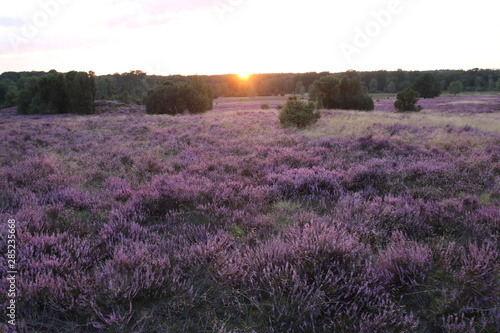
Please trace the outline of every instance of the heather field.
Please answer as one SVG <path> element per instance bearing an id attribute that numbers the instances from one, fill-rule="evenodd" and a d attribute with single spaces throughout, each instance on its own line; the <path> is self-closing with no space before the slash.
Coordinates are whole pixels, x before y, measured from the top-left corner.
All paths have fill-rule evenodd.
<path id="1" fill-rule="evenodd" d="M 146 115 L 144 107 L 100 101 L 101 115 L 19 116 L 14 109 L 0 110 L 0 212 L 2 253 L 6 253 L 7 220 L 17 220 L 17 332 L 474 332 L 497 332 L 500 325 L 500 95 L 420 99 L 423 112 L 394 113 L 394 98 L 375 97 L 375 112 L 324 110 L 317 124 L 302 130 L 281 128 L 276 107 L 285 103 L 285 97 L 214 99 L 214 109 L 202 115 Z M 6 322 L 8 280 L 1 278 L 0 295 L 2 322 Z M 0 275 L 8 271 L 6 256 L 0 258 Z"/>

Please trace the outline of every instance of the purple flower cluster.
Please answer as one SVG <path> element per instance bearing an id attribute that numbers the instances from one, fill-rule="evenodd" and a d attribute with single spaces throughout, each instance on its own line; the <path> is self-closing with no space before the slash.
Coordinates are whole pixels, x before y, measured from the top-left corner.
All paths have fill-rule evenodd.
<path id="1" fill-rule="evenodd" d="M 426 99 L 419 99 L 418 105 L 421 105 L 424 111 L 431 111 L 440 113 L 457 114 L 471 114 L 492 113 L 496 113 L 500 112 L 500 96 L 497 95 L 493 96 L 484 96 L 480 95 L 478 96 L 467 96 L 445 97 Z M 386 98 L 384 99 L 377 99 L 375 102 L 375 111 L 383 111 L 394 112 L 394 98 Z"/>
<path id="2" fill-rule="evenodd" d="M 227 99 L 203 116 L 147 116 L 140 105 L 87 117 L 71 115 L 19 116 L 7 111 L 0 111 L 0 222 L 13 218 L 18 222 L 18 330 L 52 332 L 120 331 L 127 332 L 172 331 L 176 332 L 247 331 L 292 332 L 336 331 L 341 332 L 475 332 L 495 332 L 500 323 L 499 251 L 500 217 L 500 135 L 468 127 L 439 126 L 425 127 L 401 124 L 372 124 L 369 135 L 351 138 L 328 137 L 314 138 L 279 126 L 276 110 L 260 110 L 263 101 L 274 107 L 275 100 L 255 99 L 240 107 L 241 100 Z M 439 147 L 418 144 L 438 133 L 446 133 L 448 141 Z M 7 303 L 5 278 L 0 281 L 0 305 L 3 317 Z M 0 275 L 7 271 L 6 257 L 0 257 Z M 477 137 L 481 143 L 467 147 L 465 141 Z M 494 97 L 487 103 L 493 112 L 498 99 Z M 5 254 L 6 242 L 2 237 L 0 247 Z M 1 235 L 5 235 L 6 222 L 1 224 Z M 324 117 L 335 117 L 335 112 L 325 112 Z M 454 104 L 458 113 L 465 104 Z"/>

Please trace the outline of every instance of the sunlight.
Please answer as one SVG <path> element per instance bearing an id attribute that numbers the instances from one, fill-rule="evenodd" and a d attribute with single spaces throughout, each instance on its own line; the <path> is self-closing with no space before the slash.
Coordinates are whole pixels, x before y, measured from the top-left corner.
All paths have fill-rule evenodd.
<path id="1" fill-rule="evenodd" d="M 246 73 L 241 73 L 239 74 L 238 74 L 241 79 L 245 79 L 245 80 L 249 78 L 251 75 L 252 74 Z"/>

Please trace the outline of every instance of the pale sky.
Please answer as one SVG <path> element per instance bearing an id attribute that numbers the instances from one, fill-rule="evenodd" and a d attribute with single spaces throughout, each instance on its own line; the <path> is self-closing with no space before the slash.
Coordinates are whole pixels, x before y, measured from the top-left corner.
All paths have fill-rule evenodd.
<path id="1" fill-rule="evenodd" d="M 150 74 L 184 74 L 268 73 L 324 71 L 337 72 L 353 69 L 360 71 L 387 69 L 423 70 L 442 69 L 500 68 L 500 2 L 493 0 L 460 1 L 452 0 L 359 0 L 355 1 L 319 0 L 298 1 L 292 0 L 33 0 L 7 1 L 0 2 L 0 72 L 56 69 L 61 72 L 73 70 L 94 71 L 99 75 L 140 69 Z"/>

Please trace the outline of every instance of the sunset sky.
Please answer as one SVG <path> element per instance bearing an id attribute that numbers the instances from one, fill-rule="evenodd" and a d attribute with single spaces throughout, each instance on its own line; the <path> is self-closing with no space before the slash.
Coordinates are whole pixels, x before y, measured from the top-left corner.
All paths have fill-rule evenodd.
<path id="1" fill-rule="evenodd" d="M 0 4 L 0 72 L 56 69 L 62 72 L 73 70 L 94 71 L 98 74 L 142 70 L 150 74 L 207 74 L 329 71 L 394 69 L 416 70 L 443 69 L 500 68 L 500 5 L 498 1 L 482 0 L 463 2 L 448 0 L 360 0 L 356 1 L 318 0 L 300 1 L 286 0 L 38 0 L 4 1 Z"/>

